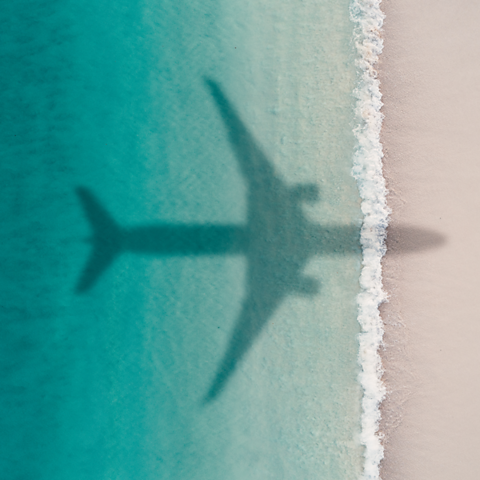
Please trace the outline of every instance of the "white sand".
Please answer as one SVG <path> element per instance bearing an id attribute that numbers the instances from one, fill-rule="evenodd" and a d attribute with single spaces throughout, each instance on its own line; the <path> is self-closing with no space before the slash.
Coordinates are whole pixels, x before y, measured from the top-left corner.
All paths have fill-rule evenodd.
<path id="1" fill-rule="evenodd" d="M 390 393 L 383 406 L 385 441 L 385 458 L 382 468 L 382 480 L 480 480 L 480 135 L 480 0 L 384 0 L 382 7 L 387 16 L 384 31 L 385 48 L 379 67 L 384 103 L 385 118 L 382 141 L 385 148 L 385 173 L 390 191 L 389 204 L 393 210 L 391 225 L 398 229 L 387 240 L 390 250 L 384 262 L 385 286 L 392 300 L 381 308 L 386 325 L 385 350 L 382 354 L 386 370 L 385 379 Z M 402 245 L 413 241 L 399 229 L 400 225 L 424 227 L 443 234 L 446 238 L 445 246 L 414 253 L 402 252 Z"/>

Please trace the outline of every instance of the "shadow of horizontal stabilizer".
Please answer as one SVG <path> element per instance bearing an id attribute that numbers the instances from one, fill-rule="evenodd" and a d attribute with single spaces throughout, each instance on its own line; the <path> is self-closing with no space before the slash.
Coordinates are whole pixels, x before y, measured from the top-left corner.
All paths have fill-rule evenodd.
<path id="1" fill-rule="evenodd" d="M 89 189 L 83 187 L 79 187 L 75 190 L 79 198 L 85 214 L 92 228 L 92 235 L 90 239 L 92 246 L 92 250 L 82 273 L 81 274 L 75 290 L 78 293 L 83 293 L 90 289 L 113 262 L 122 249 L 123 237 L 123 233 L 121 229 L 110 215 L 103 207 Z"/>

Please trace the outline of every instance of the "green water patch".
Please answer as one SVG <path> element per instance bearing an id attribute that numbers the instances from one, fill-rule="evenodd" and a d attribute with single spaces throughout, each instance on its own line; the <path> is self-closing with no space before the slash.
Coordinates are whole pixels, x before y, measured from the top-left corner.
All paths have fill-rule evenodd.
<path id="1" fill-rule="evenodd" d="M 8 6 L 9 27 L 2 35 L 3 74 L 2 183 L 2 289 L 2 430 L 7 441 L 2 442 L 1 469 L 7 478 L 66 479 L 181 479 L 355 478 L 360 470 L 362 450 L 359 445 L 360 392 L 357 380 L 356 303 L 361 257 L 358 241 L 360 220 L 359 201 L 351 170 L 354 71 L 347 3 L 271 2 L 188 2 L 95 2 L 44 4 L 22 1 Z"/>

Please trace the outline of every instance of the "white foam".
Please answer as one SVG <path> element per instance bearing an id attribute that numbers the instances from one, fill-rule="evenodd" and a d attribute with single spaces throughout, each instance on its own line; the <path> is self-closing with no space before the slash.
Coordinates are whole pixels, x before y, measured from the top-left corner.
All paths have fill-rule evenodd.
<path id="1" fill-rule="evenodd" d="M 362 480 L 380 480 L 379 466 L 383 456 L 383 448 L 378 431 L 380 416 L 380 405 L 385 395 L 385 388 L 381 380 L 383 372 L 379 350 L 383 337 L 383 326 L 378 307 L 387 298 L 382 286 L 381 260 L 386 250 L 385 241 L 389 210 L 386 203 L 386 189 L 382 169 L 383 152 L 380 137 L 383 116 L 380 110 L 382 105 L 379 81 L 375 69 L 375 65 L 384 45 L 380 34 L 384 18 L 380 6 L 381 0 L 352 0 L 350 10 L 351 18 L 355 25 L 354 38 L 358 54 L 357 62 L 358 76 L 357 87 L 354 92 L 357 99 L 356 106 L 356 127 L 354 131 L 357 142 L 352 173 L 357 182 L 362 200 L 362 210 L 364 217 L 361 233 L 361 240 L 363 252 L 363 266 L 360 281 L 362 291 L 358 296 L 358 318 L 362 331 L 359 336 L 359 362 L 362 369 L 359 379 L 364 391 L 362 405 L 361 441 L 365 448 L 365 459 Z"/>

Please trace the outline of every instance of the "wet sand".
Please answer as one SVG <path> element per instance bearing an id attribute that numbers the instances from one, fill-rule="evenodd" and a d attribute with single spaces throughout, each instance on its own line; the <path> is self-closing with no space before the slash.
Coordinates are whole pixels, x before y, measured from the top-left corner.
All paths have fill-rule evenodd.
<path id="1" fill-rule="evenodd" d="M 445 480 L 449 479 L 478 480 L 480 473 L 478 458 L 480 450 L 480 237 L 480 42 L 478 34 L 480 2 L 473 0 L 383 0 L 382 8 L 386 15 L 384 30 L 385 49 L 378 68 L 384 97 L 384 125 L 382 137 L 385 153 L 384 168 L 388 186 L 392 229 L 387 242 L 389 252 L 384 260 L 384 285 L 390 296 L 390 302 L 382 306 L 381 311 L 385 324 L 385 347 L 382 352 L 388 396 L 382 407 L 385 454 L 381 474 L 383 480 Z M 443 245 L 407 253 L 404 246 L 419 241 L 400 229 L 401 224 L 433 230 L 445 238 Z"/>

